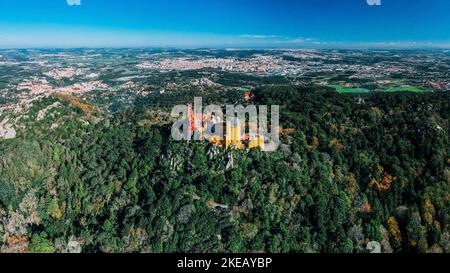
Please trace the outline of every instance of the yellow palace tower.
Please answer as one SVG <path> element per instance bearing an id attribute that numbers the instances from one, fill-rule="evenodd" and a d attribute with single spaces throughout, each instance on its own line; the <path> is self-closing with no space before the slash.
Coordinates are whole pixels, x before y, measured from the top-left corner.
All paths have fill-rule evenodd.
<path id="1" fill-rule="evenodd" d="M 231 121 L 227 121 L 226 124 L 226 131 L 225 144 L 226 148 L 233 146 L 239 149 L 243 149 L 243 139 L 241 123 L 239 119 L 235 118 Z"/>

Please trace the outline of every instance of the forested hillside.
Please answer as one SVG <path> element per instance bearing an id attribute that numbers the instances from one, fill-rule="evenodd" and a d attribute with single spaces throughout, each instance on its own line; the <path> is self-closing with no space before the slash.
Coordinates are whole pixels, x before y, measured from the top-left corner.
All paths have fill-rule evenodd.
<path id="1" fill-rule="evenodd" d="M 2 252 L 284 252 L 368 252 L 368 244 L 379 243 L 383 252 L 450 252 L 450 151 L 449 139 L 450 93 L 396 94 L 345 95 L 330 91 L 321 92 L 312 88 L 280 87 L 266 87 L 255 90 L 254 103 L 266 105 L 281 104 L 281 125 L 290 132 L 282 136 L 282 144 L 276 153 L 227 149 L 200 142 L 177 142 L 170 139 L 171 121 L 166 114 L 174 104 L 191 103 L 195 95 L 203 95 L 205 103 L 234 103 L 242 94 L 229 93 L 211 94 L 158 94 L 139 99 L 134 107 L 107 114 L 94 106 L 60 97 L 51 97 L 35 102 L 21 122 L 16 139 L 0 140 L 0 245 Z M 58 105 L 37 120 L 40 110 L 50 105 Z"/>

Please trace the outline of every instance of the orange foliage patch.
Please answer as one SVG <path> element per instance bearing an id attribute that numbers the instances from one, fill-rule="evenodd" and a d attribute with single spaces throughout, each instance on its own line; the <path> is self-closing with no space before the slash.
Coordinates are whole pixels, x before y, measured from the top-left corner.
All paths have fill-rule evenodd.
<path id="1" fill-rule="evenodd" d="M 6 238 L 6 244 L 0 249 L 0 253 L 26 253 L 28 252 L 29 238 L 26 236 L 10 236 Z"/>
<path id="2" fill-rule="evenodd" d="M 19 236 L 21 237 L 15 236 L 9 236 L 11 237 L 7 237 L 6 241 L 8 245 L 14 245 L 24 242 L 28 242 L 29 240 L 27 236 Z"/>
<path id="3" fill-rule="evenodd" d="M 376 186 L 378 190 L 382 191 L 386 191 L 390 189 L 393 181 L 397 180 L 397 177 L 384 172 L 384 169 L 382 166 L 378 166 L 378 170 L 380 173 L 383 172 L 385 173 L 383 175 L 381 181 L 376 180 L 378 179 L 373 178 L 370 183 L 369 186 L 371 187 Z"/>
<path id="4" fill-rule="evenodd" d="M 294 132 L 295 134 L 295 129 L 291 128 L 283 128 L 280 130 L 280 134 L 283 136 L 285 136 L 292 135 Z"/>
<path id="5" fill-rule="evenodd" d="M 82 111 L 87 115 L 89 115 L 93 113 L 94 112 L 94 108 L 86 103 L 81 101 L 80 98 L 71 95 L 65 94 L 60 94 L 54 93 L 53 96 L 63 101 L 68 103 L 72 106 Z"/>
<path id="6" fill-rule="evenodd" d="M 367 203 L 363 204 L 360 208 L 360 210 L 361 212 L 370 213 L 372 212 L 372 208 L 370 204 L 371 203 Z"/>

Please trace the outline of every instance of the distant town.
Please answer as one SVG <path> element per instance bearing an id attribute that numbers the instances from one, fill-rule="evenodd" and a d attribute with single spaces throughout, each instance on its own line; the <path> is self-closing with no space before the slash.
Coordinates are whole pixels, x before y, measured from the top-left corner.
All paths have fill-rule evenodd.
<path id="1" fill-rule="evenodd" d="M 333 88 L 342 93 L 393 92 L 398 91 L 430 92 L 450 90 L 450 53 L 446 51 L 394 51 L 382 50 L 376 51 L 344 50 L 237 50 L 233 49 L 217 50 L 213 49 L 195 50 L 104 50 L 81 49 L 77 50 L 64 50 L 56 52 L 49 50 L 0 50 L 0 111 L 12 109 L 15 104 L 43 95 L 58 93 L 87 96 L 94 91 L 105 91 L 99 96 L 106 96 L 112 93 L 120 93 L 123 100 L 138 95 L 147 95 L 153 92 L 164 92 L 188 86 L 198 88 L 204 87 L 221 89 L 243 87 L 247 84 L 228 86 L 216 80 L 224 73 L 243 74 L 264 79 L 283 78 L 279 82 L 299 85 L 310 84 Z M 179 71 L 171 82 L 151 83 L 151 78 L 163 78 Z"/>

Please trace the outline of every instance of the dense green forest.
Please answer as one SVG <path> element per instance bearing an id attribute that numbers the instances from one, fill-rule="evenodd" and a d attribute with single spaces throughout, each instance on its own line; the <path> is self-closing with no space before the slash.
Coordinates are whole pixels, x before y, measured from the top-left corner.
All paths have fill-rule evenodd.
<path id="1" fill-rule="evenodd" d="M 188 93 L 182 94 L 160 94 L 138 99 L 134 107 L 106 114 L 96 111 L 88 112 L 58 97 L 49 97 L 37 103 L 30 110 L 17 139 L 0 140 L 0 245 L 2 252 L 280 252 L 356 253 L 369 251 L 367 247 L 370 242 L 379 242 L 383 252 L 450 252 L 450 151 L 449 139 L 450 93 L 344 95 L 329 91 L 323 92 L 311 87 L 266 87 L 255 90 L 255 103 L 265 105 L 281 104 L 281 123 L 284 128 L 292 128 L 291 133 L 283 136 L 278 152 L 268 153 L 257 150 L 238 150 L 215 147 L 205 142 L 177 142 L 170 139 L 171 123 L 163 113 L 176 104 L 192 102 L 195 95 L 204 96 L 204 102 L 235 102 L 243 95 L 232 92 L 203 94 Z M 38 121 L 34 118 L 39 108 L 57 101 L 64 105 L 67 112 L 59 112 L 61 127 L 49 129 L 53 121 L 48 118 Z"/>

